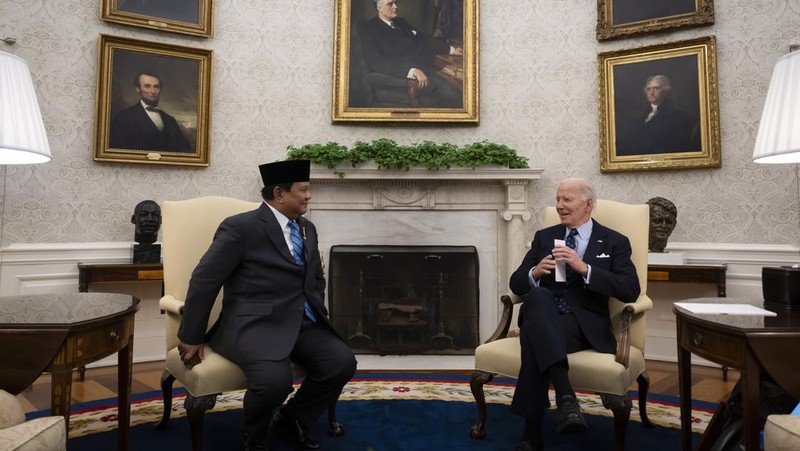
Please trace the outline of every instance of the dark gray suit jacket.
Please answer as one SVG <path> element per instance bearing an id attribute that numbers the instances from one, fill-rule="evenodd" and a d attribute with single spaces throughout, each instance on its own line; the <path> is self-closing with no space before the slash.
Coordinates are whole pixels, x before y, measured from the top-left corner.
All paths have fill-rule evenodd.
<path id="1" fill-rule="evenodd" d="M 320 323 L 329 326 L 324 300 L 325 282 L 319 253 L 317 232 L 314 224 L 303 218 L 297 220 L 304 237 L 306 268 L 299 266 L 292 257 L 277 219 L 265 203 L 257 209 L 230 217 L 221 223 L 209 248 L 192 274 L 178 336 L 184 343 L 197 344 L 208 341 L 214 350 L 234 362 L 247 362 L 257 360 L 281 360 L 288 357 L 295 344 L 304 317 L 304 301 L 308 298 Z M 223 304 L 219 320 L 206 335 L 206 329 L 211 309 L 219 290 L 224 287 Z"/>
<path id="2" fill-rule="evenodd" d="M 593 348 L 601 352 L 614 353 L 616 348 L 616 342 L 611 332 L 608 305 L 609 297 L 614 297 L 624 302 L 634 302 L 640 294 L 640 287 L 636 269 L 631 260 L 631 247 L 628 238 L 617 232 L 594 221 L 592 232 L 582 260 L 591 266 L 590 284 L 584 284 L 582 276 L 573 272 L 566 282 L 556 282 L 554 272 L 541 278 L 538 286 L 548 289 L 555 296 L 561 296 L 567 301 L 580 326 Z M 536 231 L 532 245 L 519 267 L 510 277 L 510 288 L 516 294 L 524 297 L 531 289 L 527 274 L 554 248 L 554 239 L 564 240 L 567 228 L 561 224 Z M 525 320 L 520 316 L 520 322 Z"/>

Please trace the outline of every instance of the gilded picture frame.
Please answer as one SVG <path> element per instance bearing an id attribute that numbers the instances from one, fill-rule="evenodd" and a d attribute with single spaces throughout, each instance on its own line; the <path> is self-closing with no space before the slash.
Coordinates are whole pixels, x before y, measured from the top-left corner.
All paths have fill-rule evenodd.
<path id="1" fill-rule="evenodd" d="M 206 166 L 210 164 L 209 151 L 212 56 L 212 50 L 187 47 L 105 35 L 99 35 L 94 161 L 193 166 Z"/>
<path id="2" fill-rule="evenodd" d="M 711 36 L 690 40 L 602 53 L 598 55 L 599 71 L 600 172 L 612 172 L 677 169 L 715 168 L 721 166 L 720 126 L 715 38 Z"/>
<path id="3" fill-rule="evenodd" d="M 477 124 L 479 120 L 479 10 L 478 0 L 446 0 L 435 2 L 428 0 L 405 0 L 400 4 L 385 0 L 377 4 L 372 0 L 335 0 L 335 6 L 332 99 L 332 123 L 390 122 L 395 123 L 454 123 Z M 396 16 L 394 21 L 381 21 L 379 6 L 385 8 L 388 4 L 394 3 Z M 411 56 L 409 48 L 412 44 L 425 50 Z M 413 70 L 421 70 L 421 76 Z"/>
<path id="4" fill-rule="evenodd" d="M 147 28 L 175 33 L 206 37 L 213 37 L 213 16 L 214 11 L 213 0 L 173 0 L 165 1 L 143 0 L 101 0 L 100 9 L 101 20 L 128 25 Z"/>
<path id="5" fill-rule="evenodd" d="M 617 39 L 678 29 L 709 25 L 714 24 L 714 0 L 682 0 L 660 1 L 626 0 L 598 0 L 596 36 L 598 41 Z"/>

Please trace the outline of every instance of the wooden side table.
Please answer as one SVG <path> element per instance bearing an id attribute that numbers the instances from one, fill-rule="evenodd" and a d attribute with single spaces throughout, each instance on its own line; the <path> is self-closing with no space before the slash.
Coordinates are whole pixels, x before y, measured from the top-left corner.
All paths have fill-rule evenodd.
<path id="1" fill-rule="evenodd" d="M 129 435 L 134 323 L 134 316 L 139 307 L 139 299 L 129 295 L 102 293 L 69 293 L 4 297 L 0 298 L 0 356 L 0 387 L 16 395 L 26 388 L 44 371 L 51 371 L 51 414 L 64 416 L 68 432 L 71 394 L 72 370 L 118 352 L 118 450 L 128 450 Z"/>
<path id="2" fill-rule="evenodd" d="M 92 283 L 113 282 L 162 281 L 162 296 L 163 294 L 163 266 L 161 263 L 143 264 L 121 263 L 100 263 L 96 264 L 78 263 L 79 275 L 79 292 L 88 292 L 89 287 Z"/>
<path id="3" fill-rule="evenodd" d="M 717 297 L 726 297 L 726 275 L 727 265 L 662 265 L 648 264 L 648 281 L 679 283 L 707 283 L 717 285 Z"/>
<path id="4" fill-rule="evenodd" d="M 682 450 L 687 451 L 691 449 L 691 354 L 695 354 L 710 361 L 739 369 L 741 373 L 742 402 L 744 427 L 744 441 L 746 450 L 759 450 L 759 430 L 764 425 L 759 415 L 760 372 L 765 371 L 785 390 L 795 398 L 800 397 L 800 368 L 797 364 L 800 359 L 800 312 L 779 312 L 777 317 L 693 314 L 674 308 L 676 317 L 681 423 Z M 704 434 L 698 449 L 702 451 L 710 449 L 722 429 L 724 421 L 724 409 L 718 408 Z M 701 303 L 720 303 L 728 300 L 717 298 L 700 298 L 685 301 Z M 753 301 L 748 303 L 759 305 L 762 301 Z M 735 299 L 735 304 L 747 301 Z"/>

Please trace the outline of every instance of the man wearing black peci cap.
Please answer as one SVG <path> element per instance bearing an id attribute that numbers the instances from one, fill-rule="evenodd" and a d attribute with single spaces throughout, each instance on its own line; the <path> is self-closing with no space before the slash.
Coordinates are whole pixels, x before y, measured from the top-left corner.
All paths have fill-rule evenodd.
<path id="1" fill-rule="evenodd" d="M 267 436 L 270 429 L 297 449 L 316 449 L 321 446 L 308 430 L 325 409 L 329 401 L 336 398 L 355 372 L 356 362 L 354 355 L 329 322 L 324 300 L 325 283 L 318 246 L 318 237 L 315 225 L 303 217 L 311 197 L 309 180 L 310 164 L 306 159 L 265 164 L 259 167 L 265 186 L 262 191 L 264 202 L 258 209 L 227 218 L 220 225 L 209 248 L 192 274 L 179 332 L 181 358 L 189 368 L 203 357 L 204 343 L 242 368 L 247 378 L 247 388 L 243 404 L 247 449 L 268 449 Z M 309 371 L 300 387 L 286 405 L 278 409 L 292 390 L 291 359 Z M 217 294 L 224 285 L 223 307 L 218 322 L 206 333 L 206 325 Z"/>

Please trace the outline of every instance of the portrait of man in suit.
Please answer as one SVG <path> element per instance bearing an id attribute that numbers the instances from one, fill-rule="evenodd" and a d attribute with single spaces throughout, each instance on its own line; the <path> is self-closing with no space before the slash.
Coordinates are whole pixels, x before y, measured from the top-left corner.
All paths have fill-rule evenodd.
<path id="1" fill-rule="evenodd" d="M 648 76 L 645 81 L 643 89 L 643 96 L 646 101 L 634 114 L 633 120 L 619 124 L 617 146 L 617 155 L 656 154 L 701 151 L 698 121 L 676 105 L 672 95 L 672 85 L 668 76 L 661 74 Z"/>
<path id="2" fill-rule="evenodd" d="M 463 88 L 458 77 L 463 77 L 463 3 L 449 0 L 434 2 L 427 1 L 421 2 L 409 1 L 402 4 L 402 11 L 408 15 L 401 14 L 401 7 L 396 0 L 351 0 L 355 10 L 351 30 L 350 91 L 350 106 L 404 107 L 427 108 L 463 108 Z M 358 9 L 356 5 L 361 5 L 366 9 Z"/>
<path id="3" fill-rule="evenodd" d="M 162 90 L 164 86 L 161 76 L 152 70 L 145 70 L 137 73 L 133 81 L 133 87 L 139 97 L 138 102 L 118 112 L 112 119 L 109 134 L 109 147 L 121 149 L 144 150 L 160 152 L 194 152 L 183 131 L 175 118 L 159 106 Z"/>

